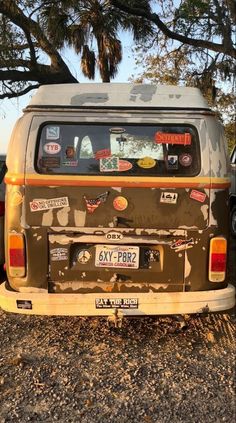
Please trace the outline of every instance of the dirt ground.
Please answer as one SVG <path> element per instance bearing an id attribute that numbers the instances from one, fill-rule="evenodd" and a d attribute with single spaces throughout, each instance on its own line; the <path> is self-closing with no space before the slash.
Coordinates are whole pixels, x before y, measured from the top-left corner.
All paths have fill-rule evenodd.
<path id="1" fill-rule="evenodd" d="M 105 319 L 93 318 L 63 317 L 20 316 L 0 311 L 0 423 L 30 422 L 133 423 L 202 423 L 231 423 L 236 420 L 235 395 L 235 309 L 224 313 L 186 317 L 186 326 L 182 327 L 174 317 L 164 317 L 127 320 L 121 330 L 109 329 Z M 236 284 L 236 240 L 232 240 L 230 249 L 229 268 L 231 282 Z"/>

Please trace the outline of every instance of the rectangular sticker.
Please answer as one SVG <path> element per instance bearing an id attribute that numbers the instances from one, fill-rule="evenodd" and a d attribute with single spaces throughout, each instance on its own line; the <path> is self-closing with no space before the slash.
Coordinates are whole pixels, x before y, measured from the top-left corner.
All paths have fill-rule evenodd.
<path id="1" fill-rule="evenodd" d="M 44 199 L 35 199 L 31 202 L 30 203 L 30 209 L 32 212 L 46 210 L 57 208 L 67 207 L 69 206 L 68 197 L 60 197 L 62 198 Z"/>
<path id="2" fill-rule="evenodd" d="M 55 140 L 59 138 L 60 134 L 60 127 L 56 126 L 50 126 L 46 128 L 46 139 L 49 140 Z"/>
<path id="3" fill-rule="evenodd" d="M 192 190 L 190 194 L 190 198 L 202 203 L 204 202 L 206 198 L 206 194 L 196 190 Z"/>
<path id="4" fill-rule="evenodd" d="M 60 261 L 67 260 L 68 258 L 68 252 L 67 248 L 55 248 L 50 251 L 51 261 Z"/>
<path id="5" fill-rule="evenodd" d="M 39 163 L 41 167 L 50 168 L 56 168 L 60 167 L 60 157 L 42 157 Z"/>
<path id="6" fill-rule="evenodd" d="M 177 202 L 178 195 L 177 193 L 169 192 L 162 192 L 160 200 L 161 203 L 176 204 Z"/>
<path id="7" fill-rule="evenodd" d="M 108 309 L 112 308 L 131 309 L 137 309 L 138 307 L 138 299 L 136 298 L 98 298 L 96 299 L 95 300 L 95 305 L 97 309 Z"/>
<path id="8" fill-rule="evenodd" d="M 16 300 L 18 310 L 19 309 L 32 309 L 32 302 L 29 300 Z"/>
<path id="9" fill-rule="evenodd" d="M 176 155 L 168 155 L 167 158 L 167 169 L 172 169 L 177 170 L 178 168 L 178 156 Z"/>
<path id="10" fill-rule="evenodd" d="M 106 172 L 119 171 L 119 159 L 118 157 L 110 156 L 112 157 L 102 158 L 100 160 L 100 171 L 102 172 Z"/>
<path id="11" fill-rule="evenodd" d="M 155 142 L 159 144 L 172 144 L 187 145 L 191 145 L 191 134 L 189 133 L 180 134 L 176 133 L 166 133 L 159 132 L 155 133 Z"/>

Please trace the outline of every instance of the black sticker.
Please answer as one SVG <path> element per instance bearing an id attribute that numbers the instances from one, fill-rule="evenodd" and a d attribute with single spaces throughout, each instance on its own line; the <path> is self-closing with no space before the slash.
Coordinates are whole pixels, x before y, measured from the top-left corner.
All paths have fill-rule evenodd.
<path id="1" fill-rule="evenodd" d="M 29 300 L 16 300 L 18 310 L 19 309 L 32 309 L 32 302 Z"/>

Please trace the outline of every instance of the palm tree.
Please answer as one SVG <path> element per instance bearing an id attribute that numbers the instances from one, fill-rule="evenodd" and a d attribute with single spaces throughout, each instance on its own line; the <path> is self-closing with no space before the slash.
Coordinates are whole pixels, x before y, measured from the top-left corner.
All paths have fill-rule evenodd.
<path id="1" fill-rule="evenodd" d="M 102 81 L 107 82 L 114 78 L 118 70 L 118 66 L 122 59 L 122 46 L 117 34 L 121 30 L 128 30 L 133 33 L 134 41 L 140 41 L 152 34 L 152 29 L 149 24 L 142 18 L 133 17 L 123 13 L 112 7 L 109 0 L 69 0 L 57 1 L 53 0 L 44 3 L 43 10 L 40 15 L 43 18 L 50 40 L 59 48 L 63 47 L 66 43 L 75 49 L 76 53 L 81 54 L 81 66 L 83 74 L 90 79 L 94 79 L 96 66 L 98 67 Z M 148 5 L 148 0 L 143 0 Z"/>

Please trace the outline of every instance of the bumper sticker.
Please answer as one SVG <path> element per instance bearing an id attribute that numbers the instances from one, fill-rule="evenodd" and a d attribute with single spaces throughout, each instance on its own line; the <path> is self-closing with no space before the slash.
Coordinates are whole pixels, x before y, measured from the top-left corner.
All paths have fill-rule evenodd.
<path id="1" fill-rule="evenodd" d="M 202 192 L 196 190 L 192 190 L 190 194 L 190 198 L 202 203 L 204 203 L 204 202 L 206 198 L 206 194 Z"/>
<path id="2" fill-rule="evenodd" d="M 96 298 L 95 301 L 95 305 L 96 309 L 108 309 L 112 308 L 131 309 L 137 309 L 138 307 L 138 299 L 136 298 Z"/>
<path id="3" fill-rule="evenodd" d="M 69 207 L 68 197 L 59 197 L 61 198 L 45 199 L 35 199 L 31 202 L 30 203 L 30 209 L 32 212 L 39 211 L 47 210 L 57 208 Z"/>
<path id="4" fill-rule="evenodd" d="M 169 192 L 162 192 L 160 200 L 161 203 L 174 204 L 178 203 L 177 202 L 178 195 L 177 193 Z"/>

